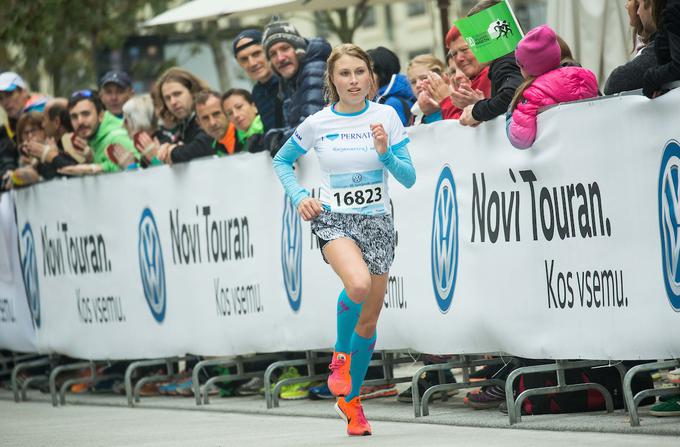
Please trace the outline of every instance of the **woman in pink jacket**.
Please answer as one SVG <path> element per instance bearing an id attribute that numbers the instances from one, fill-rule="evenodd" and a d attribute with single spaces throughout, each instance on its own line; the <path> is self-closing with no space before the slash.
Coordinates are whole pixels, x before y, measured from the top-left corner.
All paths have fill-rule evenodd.
<path id="1" fill-rule="evenodd" d="M 513 146 L 520 149 L 529 148 L 535 142 L 537 131 L 537 115 L 540 108 L 559 103 L 591 98 L 598 96 L 598 87 L 596 77 L 590 70 L 577 66 L 561 66 L 561 52 L 555 32 L 545 24 L 529 31 L 519 43 L 516 49 L 516 60 L 526 81 L 517 88 L 507 116 L 506 128 L 508 137 Z"/>

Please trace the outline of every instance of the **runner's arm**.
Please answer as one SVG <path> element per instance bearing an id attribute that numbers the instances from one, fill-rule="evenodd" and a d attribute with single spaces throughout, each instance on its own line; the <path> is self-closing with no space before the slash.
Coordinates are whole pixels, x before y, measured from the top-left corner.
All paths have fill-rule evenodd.
<path id="1" fill-rule="evenodd" d="M 393 146 L 389 147 L 387 151 L 383 154 L 379 155 L 380 160 L 394 177 L 398 181 L 407 188 L 410 188 L 416 182 L 416 173 L 409 154 L 407 146 L 410 139 L 406 138 L 399 143 Z"/>
<path id="2" fill-rule="evenodd" d="M 303 188 L 298 182 L 294 172 L 293 165 L 298 158 L 307 152 L 290 137 L 277 153 L 273 160 L 274 169 L 280 180 L 287 194 L 291 199 L 296 209 L 300 202 L 311 195 L 310 192 Z"/>

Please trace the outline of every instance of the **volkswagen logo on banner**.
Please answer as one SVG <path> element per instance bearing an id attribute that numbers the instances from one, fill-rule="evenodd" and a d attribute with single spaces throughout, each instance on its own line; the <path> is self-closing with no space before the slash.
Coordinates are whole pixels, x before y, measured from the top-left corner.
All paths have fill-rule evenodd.
<path id="1" fill-rule="evenodd" d="M 456 279 L 458 254 L 458 215 L 455 184 L 452 172 L 449 166 L 445 165 L 440 174 L 435 191 L 432 231 L 431 250 L 432 282 L 436 301 L 442 313 L 447 313 L 452 303 Z"/>
<path id="2" fill-rule="evenodd" d="M 39 278 L 38 276 L 37 257 L 35 249 L 35 243 L 33 233 L 30 224 L 26 223 L 21 233 L 20 240 L 22 257 L 21 260 L 21 267 L 23 279 L 29 306 L 35 326 L 39 328 L 41 323 L 40 302 Z"/>
<path id="3" fill-rule="evenodd" d="M 166 286 L 164 265 L 159 233 L 153 214 L 149 208 L 145 208 L 142 213 L 139 224 L 138 233 L 138 253 L 141 278 L 145 296 L 148 305 L 155 320 L 160 323 L 164 320 L 166 308 Z"/>
<path id="4" fill-rule="evenodd" d="M 677 141 L 669 141 L 665 148 L 661 165 L 659 183 L 659 215 L 663 270 L 666 292 L 671 305 L 675 311 L 680 311 L 680 196 L 680 146 Z"/>
<path id="5" fill-rule="evenodd" d="M 281 251 L 281 262 L 285 288 L 290 306 L 296 312 L 299 310 L 301 302 L 302 282 L 302 270 L 301 266 L 302 256 L 302 228 L 300 218 L 291 200 L 287 196 L 285 199 L 282 220 Z"/>

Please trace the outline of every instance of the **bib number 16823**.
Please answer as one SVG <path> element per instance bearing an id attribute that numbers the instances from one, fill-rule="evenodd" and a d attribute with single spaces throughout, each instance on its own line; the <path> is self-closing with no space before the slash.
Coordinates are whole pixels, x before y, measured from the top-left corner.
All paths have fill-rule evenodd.
<path id="1" fill-rule="evenodd" d="M 356 188 L 342 192 L 336 192 L 333 194 L 337 207 L 346 207 L 359 206 L 382 202 L 382 186 L 377 186 L 371 187 L 367 185 L 365 188 Z"/>

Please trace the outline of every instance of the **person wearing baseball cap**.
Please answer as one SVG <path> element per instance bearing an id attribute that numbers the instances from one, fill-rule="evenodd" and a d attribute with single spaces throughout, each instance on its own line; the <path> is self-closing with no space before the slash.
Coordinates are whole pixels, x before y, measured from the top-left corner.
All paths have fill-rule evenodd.
<path id="1" fill-rule="evenodd" d="M 117 117 L 122 119 L 123 113 L 122 108 L 124 103 L 134 95 L 134 91 L 132 87 L 132 81 L 130 77 L 126 72 L 118 70 L 112 70 L 105 73 L 100 80 L 99 87 L 99 95 L 101 100 L 105 107 L 109 112 Z"/>
<path id="2" fill-rule="evenodd" d="M 276 128 L 280 128 L 284 126 L 282 102 L 279 96 L 279 76 L 274 73 L 266 57 L 262 43 L 262 32 L 255 29 L 245 29 L 238 34 L 232 42 L 233 53 L 239 65 L 255 84 L 252 89 L 252 98 L 259 112 L 265 131 Z"/>
<path id="3" fill-rule="evenodd" d="M 331 52 L 331 46 L 326 40 L 320 37 L 306 39 L 302 37 L 294 26 L 275 17 L 265 28 L 262 38 L 262 45 L 274 71 L 281 78 L 280 95 L 283 99 L 284 119 L 285 124 L 282 128 L 269 130 L 265 136 L 265 144 L 274 155 L 283 143 L 291 136 L 295 128 L 309 116 L 322 109 L 325 105 L 324 94 L 324 76 L 326 68 L 326 61 Z"/>
<path id="4" fill-rule="evenodd" d="M 27 84 L 18 73 L 7 71 L 0 74 L 0 104 L 5 110 L 8 116 L 12 130 L 15 126 L 16 122 L 22 113 L 33 111 L 37 111 L 42 112 L 49 97 L 39 94 L 31 94 Z"/>

